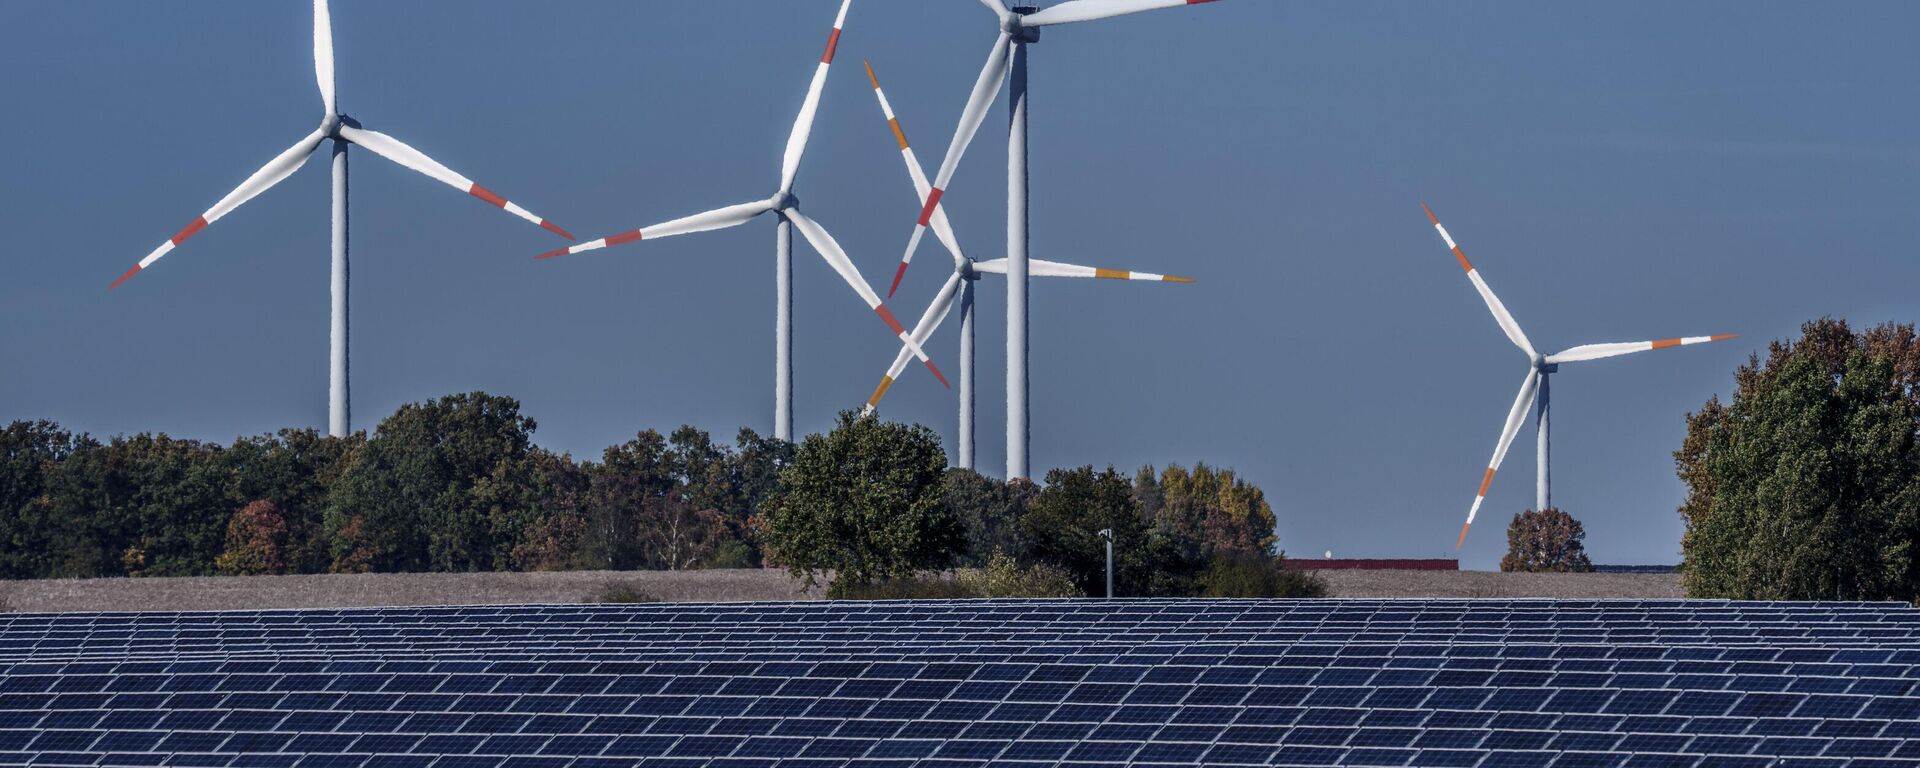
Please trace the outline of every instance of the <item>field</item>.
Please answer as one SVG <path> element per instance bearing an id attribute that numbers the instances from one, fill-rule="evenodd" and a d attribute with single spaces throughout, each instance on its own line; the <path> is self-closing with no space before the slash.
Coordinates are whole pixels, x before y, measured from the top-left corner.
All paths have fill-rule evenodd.
<path id="1" fill-rule="evenodd" d="M 186 610 L 521 603 L 576 603 L 589 601 L 618 586 L 666 601 L 718 601 L 821 599 L 821 590 L 805 593 L 784 572 L 755 570 L 683 571 L 322 575 L 124 579 L 76 579 L 0 582 L 0 599 L 7 610 L 24 612 Z M 1683 597 L 1676 574 L 1506 574 L 1491 572 L 1378 571 L 1324 571 L 1335 597 L 1598 598 L 1650 598 Z"/>

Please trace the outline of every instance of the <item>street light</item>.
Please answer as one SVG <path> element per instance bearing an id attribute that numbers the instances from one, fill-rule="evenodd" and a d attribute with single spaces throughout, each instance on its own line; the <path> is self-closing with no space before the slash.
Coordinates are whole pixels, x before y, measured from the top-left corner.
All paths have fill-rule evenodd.
<path id="1" fill-rule="evenodd" d="M 1105 540 L 1106 556 L 1106 596 L 1109 600 L 1114 597 L 1113 533 L 1110 529 L 1101 529 L 1098 533 Z"/>

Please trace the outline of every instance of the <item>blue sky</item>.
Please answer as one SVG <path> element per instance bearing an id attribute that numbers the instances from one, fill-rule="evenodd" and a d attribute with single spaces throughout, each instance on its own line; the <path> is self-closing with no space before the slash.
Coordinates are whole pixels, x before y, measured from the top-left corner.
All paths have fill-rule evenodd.
<path id="1" fill-rule="evenodd" d="M 1584 521 L 1597 562 L 1676 562 L 1681 529 L 1671 460 L 1688 410 L 1731 387 L 1730 371 L 1752 351 L 1816 316 L 1913 321 L 1920 275 L 1919 10 L 1910 4 L 1623 3 L 1581 8 L 1526 3 L 1324 5 L 1232 0 L 1046 31 L 1032 51 L 1032 254 L 1037 258 L 1195 276 L 1192 286 L 1035 279 L 1031 287 L 1033 467 L 1210 462 L 1233 467 L 1265 488 L 1294 555 L 1447 556 L 1526 361 L 1504 339 L 1418 209 L 1429 201 L 1540 348 L 1733 331 L 1740 340 L 1564 367 L 1555 380 L 1555 501 Z M 0 419 L 49 417 L 98 434 L 149 430 L 222 441 L 287 425 L 325 426 L 328 174 L 315 162 L 110 294 L 111 279 L 318 122 L 305 2 L 16 3 L 3 32 L 1 212 L 9 241 L 0 274 Z M 341 108 L 587 238 L 771 194 L 785 137 L 836 8 L 832 0 L 684 3 L 335 0 Z M 363 152 L 353 160 L 355 426 L 368 427 L 401 403 L 476 388 L 520 397 L 544 445 L 588 457 L 644 428 L 691 422 L 727 437 L 740 425 L 771 430 L 773 221 L 533 263 L 557 238 Z M 871 59 L 924 163 L 937 164 L 995 28 L 977 2 L 860 2 L 853 6 L 797 192 L 882 290 L 918 208 L 859 63 Z M 796 426 L 813 433 L 864 400 L 897 346 L 810 248 L 796 248 Z M 1004 98 L 974 144 L 945 201 L 964 245 L 988 259 L 1004 246 Z M 1003 467 L 1004 287 L 991 278 L 979 290 L 980 466 Z M 1496 565 L 1505 518 L 1533 502 L 1531 430 L 1518 441 L 1462 554 L 1468 568 Z M 953 442 L 955 394 L 910 368 L 882 412 L 931 426 Z M 914 317 L 947 275 L 943 253 L 925 246 L 895 303 Z M 952 322 L 927 348 L 948 372 L 958 367 Z"/>

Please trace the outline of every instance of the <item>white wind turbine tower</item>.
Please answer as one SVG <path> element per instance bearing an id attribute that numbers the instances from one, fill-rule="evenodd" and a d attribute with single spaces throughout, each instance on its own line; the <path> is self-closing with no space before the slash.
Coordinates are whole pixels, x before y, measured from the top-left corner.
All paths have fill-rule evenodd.
<path id="1" fill-rule="evenodd" d="M 851 1 L 842 0 L 832 30 L 786 144 L 778 189 L 770 198 L 725 207 L 614 235 L 543 254 L 536 258 L 544 259 L 642 240 L 727 228 L 742 224 L 768 211 L 776 214 L 776 344 L 775 437 L 792 442 L 791 227 L 797 227 L 800 233 L 930 371 L 945 385 L 946 379 L 856 269 L 840 245 L 824 228 L 801 212 L 793 187 Z"/>
<path id="2" fill-rule="evenodd" d="M 998 16 L 1000 30 L 963 111 L 944 160 L 925 198 L 918 222 L 895 275 L 896 288 L 951 180 L 956 167 L 1004 82 L 1010 80 L 1010 119 L 1008 149 L 1008 201 L 1006 265 L 1008 283 L 1007 360 L 1007 479 L 1029 477 L 1027 277 L 1034 272 L 1028 258 L 1027 161 L 1027 45 L 1038 40 L 1041 27 L 1102 19 L 1150 10 L 1205 3 L 1213 0 L 1069 0 L 1042 10 L 1024 6 L 1009 9 L 1001 0 L 980 0 Z"/>
<path id="3" fill-rule="evenodd" d="M 960 345 L 958 468 L 974 469 L 974 425 L 973 412 L 974 372 L 973 285 L 981 273 L 1007 274 L 1007 258 L 977 261 L 963 254 L 942 206 L 935 206 L 930 215 L 930 228 L 954 260 L 954 270 L 911 332 L 914 342 L 923 345 L 952 309 L 957 295 L 961 313 Z M 1033 259 L 1029 261 L 1030 274 L 1040 276 L 1190 283 L 1191 278 L 1083 266 Z M 903 157 L 919 201 L 928 198 L 931 187 L 869 63 L 867 70 L 877 99 Z M 872 413 L 912 358 L 913 349 L 903 346 L 864 407 L 866 413 Z"/>
<path id="4" fill-rule="evenodd" d="M 568 232 L 455 172 L 412 147 L 388 135 L 362 128 L 359 122 L 337 111 L 331 22 L 327 0 L 313 0 L 313 48 L 316 76 L 325 112 L 318 128 L 248 177 L 245 181 L 113 282 L 115 288 L 216 221 L 297 171 L 325 140 L 332 140 L 332 233 L 329 399 L 329 435 L 343 437 L 350 431 L 348 360 L 348 207 L 347 146 L 354 145 L 451 186 L 571 240 Z"/>
<path id="5" fill-rule="evenodd" d="M 1537 434 L 1537 463 L 1536 510 L 1550 508 L 1550 413 L 1549 380 L 1560 364 L 1606 358 L 1644 351 L 1731 339 L 1734 334 L 1675 338 L 1649 341 L 1589 344 L 1573 347 L 1558 353 L 1543 355 L 1537 352 L 1517 323 L 1431 210 L 1422 202 L 1423 209 L 1508 338 L 1529 358 L 1529 368 L 1509 413 L 1492 457 L 1482 479 L 1456 546 L 1460 547 L 1487 493 L 1494 476 L 1531 407 L 1535 407 Z"/>

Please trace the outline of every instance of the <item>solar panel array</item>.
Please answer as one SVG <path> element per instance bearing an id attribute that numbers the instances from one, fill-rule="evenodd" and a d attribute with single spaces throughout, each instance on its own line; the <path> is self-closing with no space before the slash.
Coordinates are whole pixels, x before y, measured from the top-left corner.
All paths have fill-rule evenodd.
<path id="1" fill-rule="evenodd" d="M 1744 603 L 1694 601 L 1082 600 L 840 603 L 594 605 L 0 616 L 0 764 L 111 766 L 437 767 L 1171 765 L 1508 766 L 1920 766 L 1920 610 L 1898 604 Z"/>

